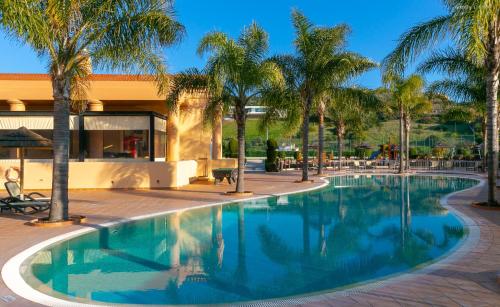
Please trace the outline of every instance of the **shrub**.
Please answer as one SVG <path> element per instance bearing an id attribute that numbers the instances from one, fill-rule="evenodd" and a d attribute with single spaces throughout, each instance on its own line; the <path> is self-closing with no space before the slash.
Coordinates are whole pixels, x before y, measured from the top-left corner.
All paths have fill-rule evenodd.
<path id="1" fill-rule="evenodd" d="M 410 147 L 409 152 L 409 156 L 411 159 L 415 159 L 418 158 L 419 154 L 417 148 L 413 147 Z"/>
<path id="2" fill-rule="evenodd" d="M 360 158 L 363 159 L 367 157 L 369 150 L 370 149 L 364 148 L 356 148 L 355 151 L 355 155 Z"/>
<path id="3" fill-rule="evenodd" d="M 278 153 L 277 151 L 278 147 L 277 142 L 273 139 L 269 139 L 267 142 L 267 148 L 266 152 L 267 158 L 265 164 L 265 168 L 267 172 L 278 172 Z"/>
<path id="4" fill-rule="evenodd" d="M 238 156 L 238 143 L 236 139 L 232 138 L 231 137 L 224 148 L 224 153 L 225 157 L 230 158 L 237 158 Z"/>
<path id="5" fill-rule="evenodd" d="M 299 151 L 295 151 L 293 157 L 294 155 L 294 159 L 297 160 L 302 160 L 302 153 Z"/>

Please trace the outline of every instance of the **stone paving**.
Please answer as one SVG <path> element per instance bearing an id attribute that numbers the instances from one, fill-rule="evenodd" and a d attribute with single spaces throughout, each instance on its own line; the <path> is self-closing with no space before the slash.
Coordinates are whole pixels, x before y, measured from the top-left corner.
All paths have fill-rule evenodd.
<path id="1" fill-rule="evenodd" d="M 496 281 L 497 273 L 500 269 L 500 212 L 475 209 L 470 206 L 471 202 L 484 200 L 487 187 L 482 187 L 460 193 L 450 197 L 448 203 L 463 214 L 469 217 L 480 230 L 479 239 L 473 243 L 469 252 L 453 254 L 451 260 L 439 265 L 439 269 L 431 271 L 421 270 L 406 274 L 376 286 L 350 290 L 340 295 L 322 295 L 315 297 L 304 305 L 320 306 L 500 306 L 500 287 Z M 71 206 L 70 213 L 76 215 L 80 214 L 88 217 L 87 226 L 146 214 L 196 206 L 234 199 L 221 193 L 232 189 L 225 185 L 215 186 L 207 182 L 201 182 L 175 190 L 108 190 L 70 191 Z M 0 217 L 0 266 L 16 254 L 35 244 L 60 234 L 82 228 L 78 225 L 61 228 L 46 228 L 42 229 L 24 225 L 27 221 L 34 217 L 2 213 Z M 246 190 L 253 190 L 255 197 L 295 191 L 320 186 L 323 182 L 316 178 L 315 183 L 303 184 L 293 183 L 300 176 L 295 172 L 274 175 L 254 173 L 247 176 Z M 33 306 L 37 304 L 16 295 L 0 279 L 0 306 Z"/>

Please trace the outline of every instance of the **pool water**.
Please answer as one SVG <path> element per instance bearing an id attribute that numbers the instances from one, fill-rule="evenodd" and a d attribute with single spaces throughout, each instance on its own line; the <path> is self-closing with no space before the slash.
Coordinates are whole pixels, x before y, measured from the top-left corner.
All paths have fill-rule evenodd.
<path id="1" fill-rule="evenodd" d="M 403 178 L 396 176 L 348 176 L 332 178 L 326 188 L 310 192 L 191 210 L 104 228 L 58 243 L 40 251 L 26 261 L 21 269 L 24 278 L 32 287 L 44 293 L 72 301 L 137 304 L 207 304 L 259 300 L 307 294 L 315 292 L 335 289 L 406 271 L 444 255 L 456 246 L 467 234 L 467 230 L 456 216 L 440 206 L 439 199 L 449 193 L 475 186 L 477 181 L 470 179 L 418 176 Z"/>

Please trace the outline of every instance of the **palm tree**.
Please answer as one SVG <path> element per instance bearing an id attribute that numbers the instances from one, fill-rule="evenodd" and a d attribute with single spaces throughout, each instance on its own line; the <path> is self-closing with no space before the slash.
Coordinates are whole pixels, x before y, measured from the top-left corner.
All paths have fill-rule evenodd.
<path id="1" fill-rule="evenodd" d="M 468 57 L 466 53 L 462 50 L 452 49 L 447 49 L 438 52 L 434 52 L 429 58 L 419 65 L 419 71 L 426 73 L 438 72 L 448 76 L 444 79 L 433 82 L 427 90 L 432 94 L 437 94 L 446 95 L 453 98 L 456 103 L 449 108 L 443 116 L 446 119 L 470 123 L 478 121 L 481 123 L 481 131 L 483 142 L 483 153 L 487 153 L 487 127 L 486 84 L 486 69 L 483 63 L 478 63 Z M 483 165 L 486 165 L 486 155 L 483 155 Z"/>
<path id="2" fill-rule="evenodd" d="M 406 170 L 410 170 L 410 165 L 409 161 L 410 157 L 410 141 L 411 123 L 413 118 L 417 118 L 423 115 L 427 114 L 432 111 L 432 102 L 428 98 L 423 92 L 423 86 L 415 92 L 407 101 L 407 102 L 404 106 L 404 114 L 403 118 L 405 141 L 405 156 L 406 160 L 405 162 Z"/>
<path id="3" fill-rule="evenodd" d="M 333 86 L 329 91 L 327 103 L 327 118 L 335 129 L 337 136 L 337 142 L 339 165 L 339 170 L 341 169 L 344 141 L 347 132 L 356 132 L 361 131 L 368 127 L 374 114 L 373 110 L 380 102 L 376 95 L 372 92 L 362 88 Z"/>
<path id="4" fill-rule="evenodd" d="M 30 46 L 44 58 L 48 59 L 49 72 L 52 83 L 54 102 L 53 163 L 52 203 L 49 219 L 55 221 L 68 219 L 68 163 L 70 135 L 69 126 L 70 105 L 81 98 L 85 91 L 86 80 L 90 73 L 89 62 L 91 58 L 93 66 L 110 69 L 118 69 L 155 74 L 159 82 L 165 75 L 165 69 L 161 55 L 161 48 L 179 41 L 184 31 L 184 27 L 173 18 L 171 2 L 167 0 L 94 0 L 79 1 L 41 0 L 5 0 L 0 2 L 1 26 L 9 35 Z"/>
<path id="5" fill-rule="evenodd" d="M 429 87 L 428 92 L 435 94 L 447 95 L 453 98 L 456 103 L 444 113 L 444 118 L 452 120 L 470 123 L 478 121 L 481 123 L 481 133 L 483 141 L 483 153 L 488 151 L 487 126 L 488 113 L 486 103 L 486 69 L 483 63 L 479 63 L 469 58 L 464 50 L 447 49 L 434 53 L 418 67 L 420 72 L 425 73 L 438 72 L 448 76 L 444 79 L 433 82 Z M 483 165 L 486 165 L 486 155 L 483 155 Z"/>
<path id="6" fill-rule="evenodd" d="M 285 77 L 287 88 L 280 94 L 274 90 L 274 95 L 269 95 L 273 99 L 263 100 L 269 107 L 269 114 L 286 114 L 286 121 L 292 126 L 296 126 L 299 121 L 302 127 L 302 154 L 303 158 L 302 169 L 302 181 L 308 181 L 309 141 L 309 121 L 315 102 L 320 102 L 324 91 L 336 80 L 342 81 L 360 73 L 356 70 L 363 71 L 374 66 L 372 62 L 354 53 L 344 52 L 345 38 L 349 30 L 345 24 L 333 27 L 316 27 L 300 12 L 295 9 L 292 13 L 292 20 L 296 35 L 294 42 L 296 52 L 292 55 L 285 55 L 277 56 L 273 59 L 281 68 Z M 324 106 L 320 105 L 320 121 L 322 121 Z M 323 139 L 320 135 L 321 148 Z M 280 110 L 285 112 L 276 112 Z"/>
<path id="7" fill-rule="evenodd" d="M 383 77 L 388 87 L 385 96 L 389 107 L 393 112 L 398 114 L 399 122 L 399 145 L 400 149 L 399 158 L 399 173 L 403 173 L 409 169 L 409 150 L 411 122 L 411 117 L 419 114 L 423 114 L 429 111 L 433 107 L 424 93 L 424 88 L 425 84 L 423 78 L 417 75 L 412 75 L 405 79 L 398 76 L 389 74 Z"/>
<path id="8" fill-rule="evenodd" d="M 317 174 L 321 175 L 323 171 L 324 132 L 325 112 L 327 105 L 330 100 L 329 95 L 344 94 L 347 94 L 346 99 L 352 98 L 363 100 L 360 102 L 373 102 L 373 100 L 377 98 L 373 95 L 367 95 L 368 91 L 361 89 L 357 89 L 353 87 L 348 88 L 344 87 L 349 82 L 356 77 L 377 66 L 377 64 L 366 58 L 351 52 L 340 52 L 334 55 L 334 59 L 337 58 L 337 61 L 343 65 L 337 65 L 337 69 L 333 72 L 331 85 L 323 90 L 323 93 L 319 95 L 317 107 L 319 122 L 318 145 L 318 170 Z M 338 95 L 336 98 L 341 99 Z M 342 112 L 342 110 L 338 110 L 338 112 Z"/>
<path id="9" fill-rule="evenodd" d="M 500 62 L 500 1 L 496 0 L 444 0 L 448 14 L 434 18 L 413 27 L 404 34 L 393 52 L 386 57 L 384 64 L 384 70 L 400 74 L 404 71 L 407 63 L 414 60 L 428 48 L 434 46 L 437 42 L 442 41 L 449 37 L 465 49 L 467 56 L 477 62 L 484 62 L 485 68 L 486 91 L 488 116 L 488 206 L 498 206 L 495 194 L 498 163 L 499 144 L 498 139 L 498 97 Z"/>
<path id="10" fill-rule="evenodd" d="M 280 68 L 273 62 L 266 59 L 266 55 L 268 51 L 268 34 L 254 22 L 250 27 L 245 28 L 237 40 L 231 39 L 221 32 L 214 32 L 207 35 L 201 40 L 198 49 L 198 55 L 210 54 L 203 72 L 192 69 L 180 74 L 173 79 L 171 94 L 167 97 L 167 103 L 171 109 L 177 105 L 180 96 L 183 91 L 192 91 L 207 90 L 210 98 L 206 108 L 206 118 L 211 118 L 210 114 L 218 114 L 223 109 L 233 108 L 237 127 L 238 151 L 238 176 L 236 188 L 237 193 L 245 193 L 244 184 L 245 140 L 245 128 L 247 116 L 245 107 L 255 100 L 260 99 L 263 93 L 270 93 L 269 88 L 275 88 L 279 91 L 283 86 L 284 81 Z"/>

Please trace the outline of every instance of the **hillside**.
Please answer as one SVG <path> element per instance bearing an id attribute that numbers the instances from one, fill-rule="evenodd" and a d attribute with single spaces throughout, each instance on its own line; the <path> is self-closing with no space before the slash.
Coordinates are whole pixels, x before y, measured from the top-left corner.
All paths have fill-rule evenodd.
<path id="1" fill-rule="evenodd" d="M 473 136 L 472 131 L 468 125 L 451 123 L 443 125 L 436 122 L 424 123 L 415 123 L 414 121 L 411 133 L 411 145 L 415 146 L 432 148 L 438 143 L 443 143 L 456 146 L 473 143 Z M 379 144 L 391 142 L 394 143 L 398 142 L 399 125 L 397 119 L 383 122 L 376 126 L 372 127 L 365 132 L 363 136 L 352 140 L 346 140 L 346 150 L 351 150 L 357 145 L 361 143 L 368 143 L 375 150 Z M 247 120 L 246 137 L 249 148 L 249 156 L 263 156 L 265 149 L 266 131 L 258 131 L 259 122 L 256 118 Z M 269 128 L 269 137 L 277 140 L 280 145 L 293 143 L 300 147 L 301 142 L 300 133 L 291 137 L 286 137 L 287 134 L 282 125 L 278 123 Z M 236 138 L 236 123 L 233 121 L 225 121 L 223 127 L 223 139 Z M 327 126 L 325 137 L 327 151 L 336 150 L 336 137 L 331 129 Z M 316 144 L 318 135 L 317 130 L 317 125 L 313 123 L 310 129 L 310 136 L 311 144 Z M 476 141 L 480 142 L 480 135 L 476 135 Z"/>

